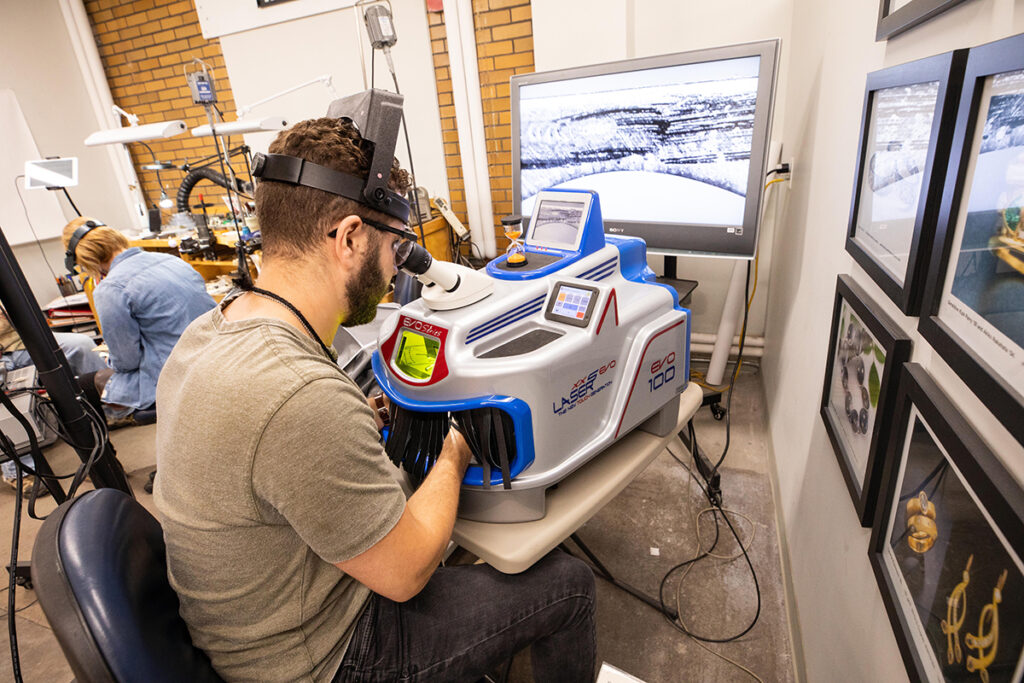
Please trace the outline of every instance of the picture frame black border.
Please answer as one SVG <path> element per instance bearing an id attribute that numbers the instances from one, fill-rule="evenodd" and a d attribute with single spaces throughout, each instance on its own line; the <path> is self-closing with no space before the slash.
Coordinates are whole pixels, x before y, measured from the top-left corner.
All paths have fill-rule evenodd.
<path id="1" fill-rule="evenodd" d="M 932 247 L 919 326 L 919 330 L 923 337 L 1019 442 L 1024 444 L 1024 395 L 1018 391 L 976 352 L 962 341 L 938 316 L 961 204 L 965 190 L 965 177 L 970 158 L 983 85 L 987 77 L 1000 73 L 1024 69 L 1024 33 L 973 48 L 969 51 L 942 197 Z"/>
<path id="2" fill-rule="evenodd" d="M 910 427 L 911 407 L 916 407 L 948 455 L 949 459 L 957 468 L 1013 549 L 1024 548 L 1024 493 L 994 453 L 962 415 L 958 409 L 922 366 L 915 363 L 905 363 L 900 374 L 895 427 L 890 434 L 886 450 L 882 492 L 878 500 L 868 551 L 884 604 L 909 676 L 913 681 L 926 681 L 925 669 L 915 645 L 911 640 L 907 617 L 896 598 L 894 578 L 890 574 L 882 555 L 887 541 L 887 526 L 892 502 L 898 495 L 896 487 L 907 431 Z"/>
<path id="3" fill-rule="evenodd" d="M 855 180 L 845 247 L 858 264 L 900 308 L 904 314 L 916 316 L 920 311 L 927 268 L 927 257 L 930 253 L 946 171 L 956 119 L 956 108 L 962 85 L 968 50 L 961 49 L 872 72 L 867 77 L 856 163 Z M 855 240 L 859 205 L 863 186 L 862 177 L 867 167 L 870 125 L 875 95 L 879 90 L 934 81 L 940 82 L 923 173 L 923 180 L 915 215 L 913 236 L 909 253 L 906 276 L 901 283 Z"/>
<path id="4" fill-rule="evenodd" d="M 876 30 L 875 41 L 887 40 L 915 27 L 963 2 L 965 0 L 914 0 L 891 14 L 887 13 L 892 0 L 880 0 L 878 20 Z"/>
<path id="5" fill-rule="evenodd" d="M 819 411 L 861 524 L 865 527 L 871 527 L 881 481 L 883 456 L 892 422 L 892 415 L 899 369 L 910 357 L 912 342 L 909 336 L 887 315 L 878 308 L 863 289 L 848 275 L 839 275 L 837 278 L 824 382 Z M 858 481 L 851 458 L 833 421 L 829 405 L 835 355 L 838 343 L 839 324 L 843 300 L 847 303 L 885 350 L 886 360 L 881 379 L 879 397 L 862 486 Z"/>

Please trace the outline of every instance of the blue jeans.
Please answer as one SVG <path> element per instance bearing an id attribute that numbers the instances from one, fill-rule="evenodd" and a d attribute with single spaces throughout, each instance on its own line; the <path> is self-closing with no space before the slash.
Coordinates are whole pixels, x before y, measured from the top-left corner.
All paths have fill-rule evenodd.
<path id="1" fill-rule="evenodd" d="M 97 345 L 87 334 L 54 332 L 53 336 L 64 353 L 72 370 L 75 375 L 82 375 L 101 370 L 108 367 L 102 358 L 96 353 L 91 350 Z M 26 367 L 33 363 L 27 350 L 19 350 L 3 354 L 3 363 L 8 370 L 14 370 Z"/>
<path id="2" fill-rule="evenodd" d="M 590 683 L 594 680 L 596 652 L 594 575 L 586 564 L 556 549 L 522 574 L 506 575 L 484 564 L 439 568 L 422 591 L 406 603 L 397 603 L 375 594 L 370 598 L 334 679 L 335 683 L 354 681 L 474 682 L 520 651 L 530 646 L 534 679 L 539 682 Z"/>
<path id="3" fill-rule="evenodd" d="M 91 338 L 84 334 L 53 332 L 54 337 L 67 359 L 70 367 L 75 375 L 82 375 L 104 369 L 107 365 L 99 355 L 91 350 L 97 345 Z M 19 350 L 3 354 L 0 360 L 8 371 L 16 370 L 33 364 L 27 350 Z M 11 461 L 6 461 L 0 465 L 0 476 L 6 479 L 14 479 L 16 475 L 15 464 Z M 34 459 L 29 455 L 21 456 L 20 461 L 30 467 L 34 467 Z"/>

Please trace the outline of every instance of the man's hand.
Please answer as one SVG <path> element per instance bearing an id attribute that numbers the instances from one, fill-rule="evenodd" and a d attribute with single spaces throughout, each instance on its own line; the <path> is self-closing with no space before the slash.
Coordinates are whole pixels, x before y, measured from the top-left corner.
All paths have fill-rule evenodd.
<path id="1" fill-rule="evenodd" d="M 464 476 L 466 470 L 472 458 L 472 453 L 467 442 L 461 432 L 456 429 L 452 428 L 446 438 L 440 454 L 438 458 L 439 462 L 442 458 L 452 458 L 460 479 Z"/>

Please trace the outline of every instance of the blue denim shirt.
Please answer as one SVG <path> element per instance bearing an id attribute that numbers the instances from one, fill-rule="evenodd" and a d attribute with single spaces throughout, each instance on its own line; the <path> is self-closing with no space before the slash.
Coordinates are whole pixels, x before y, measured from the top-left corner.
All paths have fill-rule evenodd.
<path id="1" fill-rule="evenodd" d="M 113 259 L 108 276 L 99 283 L 94 291 L 94 301 L 104 338 L 110 350 L 109 361 L 115 372 L 106 385 L 103 395 L 103 402 L 144 409 L 155 402 L 157 381 L 164 364 L 185 328 L 198 316 L 214 307 L 215 303 L 206 291 L 203 279 L 193 268 L 179 258 L 165 254 L 146 252 L 137 247 L 125 250 Z"/>

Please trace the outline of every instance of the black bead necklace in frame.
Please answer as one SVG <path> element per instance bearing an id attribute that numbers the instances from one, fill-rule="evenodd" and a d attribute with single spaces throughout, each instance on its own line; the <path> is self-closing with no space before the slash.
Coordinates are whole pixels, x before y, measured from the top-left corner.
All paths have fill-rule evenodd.
<path id="1" fill-rule="evenodd" d="M 840 275 L 837 279 L 828 356 L 820 407 L 820 413 L 862 526 L 870 526 L 881 480 L 882 454 L 890 428 L 897 373 L 902 363 L 910 358 L 911 340 L 849 275 Z"/>

